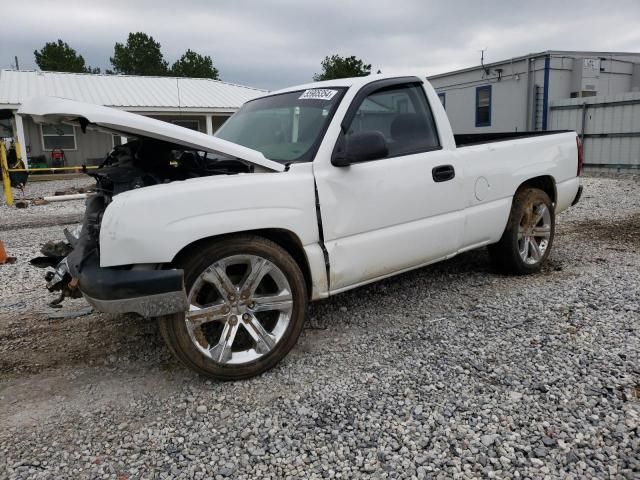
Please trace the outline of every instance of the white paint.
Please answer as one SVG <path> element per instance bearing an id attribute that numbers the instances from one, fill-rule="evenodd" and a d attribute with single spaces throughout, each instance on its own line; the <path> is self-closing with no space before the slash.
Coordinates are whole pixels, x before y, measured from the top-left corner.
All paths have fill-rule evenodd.
<path id="1" fill-rule="evenodd" d="M 312 299 L 326 298 L 329 294 L 329 290 L 328 279 L 326 273 L 325 256 L 319 243 L 314 243 L 309 245 L 303 246 L 311 274 L 312 280 L 312 292 L 311 290 Z"/>
<path id="2" fill-rule="evenodd" d="M 337 168 L 325 159 L 317 159 L 314 168 L 319 193 L 325 242 L 331 262 L 331 289 L 338 289 L 444 256 L 459 247 L 464 227 L 462 178 L 458 175 L 451 181 L 435 183 L 432 177 L 432 169 L 437 165 L 451 164 L 458 170 L 461 164 L 447 151 L 443 150 L 357 164 L 344 168 Z"/>
<path id="3" fill-rule="evenodd" d="M 26 147 L 26 142 L 24 132 L 24 127 L 22 119 L 20 115 L 16 114 L 14 115 L 16 134 L 19 145 L 21 159 L 23 162 L 26 169 L 29 169 L 28 158 Z"/>
<path id="4" fill-rule="evenodd" d="M 100 233 L 101 255 L 100 261 L 102 266 L 144 263 L 162 263 L 170 261 L 185 246 L 200 239 L 221 234 L 264 228 L 277 228 L 294 232 L 303 246 L 318 243 L 318 228 L 315 216 L 315 197 L 311 164 L 301 164 L 287 172 L 226 175 L 205 177 L 136 189 L 117 195 L 106 209 Z"/>
<path id="5" fill-rule="evenodd" d="M 357 90 L 355 86 L 347 92 L 326 134 L 314 163 L 314 172 L 319 192 L 325 242 L 331 265 L 330 289 L 333 293 L 455 255 L 459 252 L 498 241 L 504 231 L 515 190 L 527 179 L 542 175 L 550 175 L 559 182 L 574 178 L 576 183 L 566 190 L 558 189 L 558 212 L 567 207 L 575 196 L 578 186 L 576 175 L 577 157 L 574 133 L 500 142 L 457 149 L 451 128 L 439 98 L 429 84 L 425 82 L 425 90 L 436 121 L 443 149 L 416 155 L 356 164 L 346 168 L 335 168 L 329 160 L 340 131 L 340 122 Z M 453 164 L 457 176 L 449 182 L 434 183 L 430 171 L 436 165 Z M 488 186 L 481 202 L 475 196 L 475 182 L 478 177 L 484 177 Z"/>
<path id="6" fill-rule="evenodd" d="M 85 199 L 87 196 L 87 194 L 69 194 L 67 195 L 59 195 L 53 196 L 43 197 L 44 200 L 48 202 L 54 202 L 74 200 Z"/>
<path id="7" fill-rule="evenodd" d="M 184 247 L 198 240 L 219 235 L 268 228 L 285 230 L 294 234 L 305 251 L 312 278 L 312 297 L 316 299 L 453 256 L 460 252 L 498 241 L 506 225 L 514 193 L 525 180 L 542 175 L 551 175 L 557 186 L 557 213 L 569 206 L 578 189 L 576 140 L 573 133 L 533 137 L 457 149 L 445 112 L 433 88 L 425 82 L 425 91 L 433 112 L 442 146 L 440 150 L 357 164 L 341 168 L 331 165 L 331 155 L 340 131 L 340 124 L 349 105 L 360 88 L 372 81 L 392 76 L 375 76 L 326 82 L 284 90 L 297 91 L 321 87 L 349 87 L 326 132 L 313 163 L 294 164 L 286 171 L 206 177 L 133 190 L 117 195 L 105 211 L 100 234 L 101 266 L 167 263 Z M 193 132 L 166 124 L 172 131 L 162 129 L 155 123 L 125 117 L 112 118 L 110 113 L 79 105 L 56 114 L 57 108 L 45 108 L 36 104 L 25 110 L 36 117 L 55 114 L 68 121 L 71 110 L 100 124 L 126 126 L 130 131 L 168 139 L 178 143 L 207 145 L 210 149 L 228 153 L 244 153 L 261 165 L 257 152 L 226 142 L 206 143 L 202 136 L 192 137 Z M 316 214 L 316 186 L 320 202 L 325 247 L 329 258 L 331 278 L 327 279 Z M 432 167 L 452 164 L 456 173 L 454 180 L 436 183 L 432 177 Z M 479 189 L 477 184 L 479 178 L 485 179 Z"/>
<path id="8" fill-rule="evenodd" d="M 206 134 L 209 135 L 213 135 L 213 130 L 212 115 L 206 115 L 205 120 L 206 118 Z"/>
<path id="9" fill-rule="evenodd" d="M 480 177 L 476 180 L 475 187 L 475 198 L 479 201 L 483 201 L 486 197 L 488 193 L 489 189 L 489 183 L 485 177 Z"/>

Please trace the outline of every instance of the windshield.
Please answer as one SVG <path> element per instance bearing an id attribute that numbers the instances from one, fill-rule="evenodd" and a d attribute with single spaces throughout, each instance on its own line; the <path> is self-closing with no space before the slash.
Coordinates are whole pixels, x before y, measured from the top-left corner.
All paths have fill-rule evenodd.
<path id="1" fill-rule="evenodd" d="M 324 133 L 344 93 L 345 88 L 332 88 L 328 89 L 312 89 L 287 93 L 260 98 L 247 103 L 216 132 L 216 137 L 259 151 L 268 159 L 284 163 L 312 160 Z"/>

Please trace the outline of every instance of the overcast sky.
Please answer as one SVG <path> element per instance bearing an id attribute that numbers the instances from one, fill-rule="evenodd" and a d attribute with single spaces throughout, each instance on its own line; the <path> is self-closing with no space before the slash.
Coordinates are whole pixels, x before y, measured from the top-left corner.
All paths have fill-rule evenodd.
<path id="1" fill-rule="evenodd" d="M 108 0 L 99 2 L 88 0 L 13 0 L 3 7 L 3 20 L 0 32 L 0 68 L 10 68 L 17 54 L 21 69 L 36 69 L 33 53 L 47 42 L 61 38 L 83 55 L 88 65 L 109 69 L 115 41 L 124 42 L 129 32 L 143 31 L 161 43 L 165 59 L 172 63 L 188 48 L 211 56 L 224 81 L 271 89 L 309 81 L 320 68 L 320 61 L 329 54 L 356 55 L 385 73 L 406 72 L 428 75 L 479 64 L 480 50 L 486 48 L 486 62 L 494 61 L 548 49 L 559 50 L 640 51 L 640 0 L 595 1 L 443 0 L 368 0 L 364 1 L 332 0 L 315 1 L 293 0 L 216 1 L 212 0 Z"/>

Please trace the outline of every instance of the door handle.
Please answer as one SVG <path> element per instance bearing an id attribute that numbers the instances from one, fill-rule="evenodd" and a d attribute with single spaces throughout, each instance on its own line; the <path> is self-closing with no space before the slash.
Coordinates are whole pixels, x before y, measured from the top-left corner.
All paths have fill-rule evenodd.
<path id="1" fill-rule="evenodd" d="M 451 165 L 442 165 L 433 168 L 432 171 L 433 180 L 436 182 L 442 182 L 452 180 L 455 176 L 455 168 Z"/>

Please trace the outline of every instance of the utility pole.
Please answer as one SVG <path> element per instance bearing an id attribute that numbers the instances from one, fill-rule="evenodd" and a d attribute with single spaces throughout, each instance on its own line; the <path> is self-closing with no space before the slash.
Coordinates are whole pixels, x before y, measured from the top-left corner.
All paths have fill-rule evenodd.
<path id="1" fill-rule="evenodd" d="M 16 56 L 14 56 L 15 62 L 15 66 L 16 70 L 20 70 L 19 65 L 18 57 Z"/>

